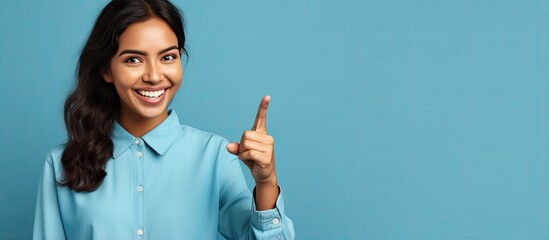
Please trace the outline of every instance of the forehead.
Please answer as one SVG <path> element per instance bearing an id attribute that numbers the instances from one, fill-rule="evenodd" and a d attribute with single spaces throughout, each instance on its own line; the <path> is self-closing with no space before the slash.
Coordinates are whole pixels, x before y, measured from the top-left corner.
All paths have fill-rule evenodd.
<path id="1" fill-rule="evenodd" d="M 161 19 L 152 17 L 145 21 L 131 24 L 119 37 L 119 51 L 126 49 L 132 49 L 155 52 L 170 46 L 178 45 L 177 37 L 168 24 Z"/>

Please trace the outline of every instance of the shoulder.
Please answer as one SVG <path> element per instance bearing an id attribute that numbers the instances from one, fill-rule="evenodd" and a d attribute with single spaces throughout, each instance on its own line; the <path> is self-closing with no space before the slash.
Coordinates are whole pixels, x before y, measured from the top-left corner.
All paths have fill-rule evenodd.
<path id="1" fill-rule="evenodd" d="M 226 138 L 220 135 L 210 132 L 196 128 L 192 126 L 186 125 L 181 125 L 182 131 L 182 136 L 185 137 L 191 138 L 195 141 L 201 142 L 207 144 L 221 144 L 225 143 L 228 144 L 229 142 Z"/>
<path id="2" fill-rule="evenodd" d="M 49 151 L 46 155 L 46 159 L 52 163 L 55 163 L 52 161 L 58 161 L 60 160 L 66 145 L 67 144 L 60 144 L 55 146 L 51 149 Z"/>
<path id="3" fill-rule="evenodd" d="M 211 153 L 218 159 L 231 159 L 233 158 L 228 151 L 226 147 L 230 142 L 228 139 L 218 134 L 206 131 L 190 126 L 186 125 L 182 125 L 182 142 L 179 143 L 187 149 L 194 149 L 202 154 L 210 156 Z"/>
<path id="4" fill-rule="evenodd" d="M 60 144 L 55 146 L 48 151 L 45 157 L 45 167 L 49 167 L 54 170 L 56 171 L 54 172 L 61 173 L 62 171 L 62 167 L 61 158 L 65 148 L 66 144 L 64 143 L 65 144 Z"/>

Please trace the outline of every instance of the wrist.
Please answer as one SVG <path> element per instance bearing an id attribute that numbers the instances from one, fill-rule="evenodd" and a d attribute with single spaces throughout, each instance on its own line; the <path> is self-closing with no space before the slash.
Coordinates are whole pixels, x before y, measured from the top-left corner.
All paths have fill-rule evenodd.
<path id="1" fill-rule="evenodd" d="M 260 211 L 263 210 L 274 209 L 276 206 L 276 201 L 280 192 L 277 181 L 270 181 L 268 182 L 256 182 L 256 185 L 253 191 L 254 200 L 256 204 L 256 210 Z"/>
<path id="2" fill-rule="evenodd" d="M 277 181 L 276 176 L 273 176 L 271 179 L 260 181 L 255 180 L 256 187 L 277 187 L 278 185 Z"/>

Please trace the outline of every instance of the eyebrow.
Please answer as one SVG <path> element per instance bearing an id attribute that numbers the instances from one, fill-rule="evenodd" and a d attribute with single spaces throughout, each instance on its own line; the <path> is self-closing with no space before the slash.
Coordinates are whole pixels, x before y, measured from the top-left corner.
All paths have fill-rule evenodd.
<path id="1" fill-rule="evenodd" d="M 137 54 L 147 56 L 147 53 L 143 51 L 131 49 L 127 49 L 123 51 L 118 55 L 120 56 L 124 54 Z M 169 47 L 158 52 L 158 55 L 162 54 L 169 51 L 173 49 L 178 49 L 178 47 L 174 45 L 174 46 Z"/>

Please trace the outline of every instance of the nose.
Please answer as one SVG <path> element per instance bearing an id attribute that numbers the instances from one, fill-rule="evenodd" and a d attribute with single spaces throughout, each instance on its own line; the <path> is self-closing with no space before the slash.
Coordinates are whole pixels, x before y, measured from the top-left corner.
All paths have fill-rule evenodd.
<path id="1" fill-rule="evenodd" d="M 160 66 L 159 66 L 155 63 L 149 62 L 147 65 L 146 70 L 142 78 L 143 80 L 144 81 L 153 84 L 157 83 L 163 80 L 163 74 L 162 74 Z"/>

